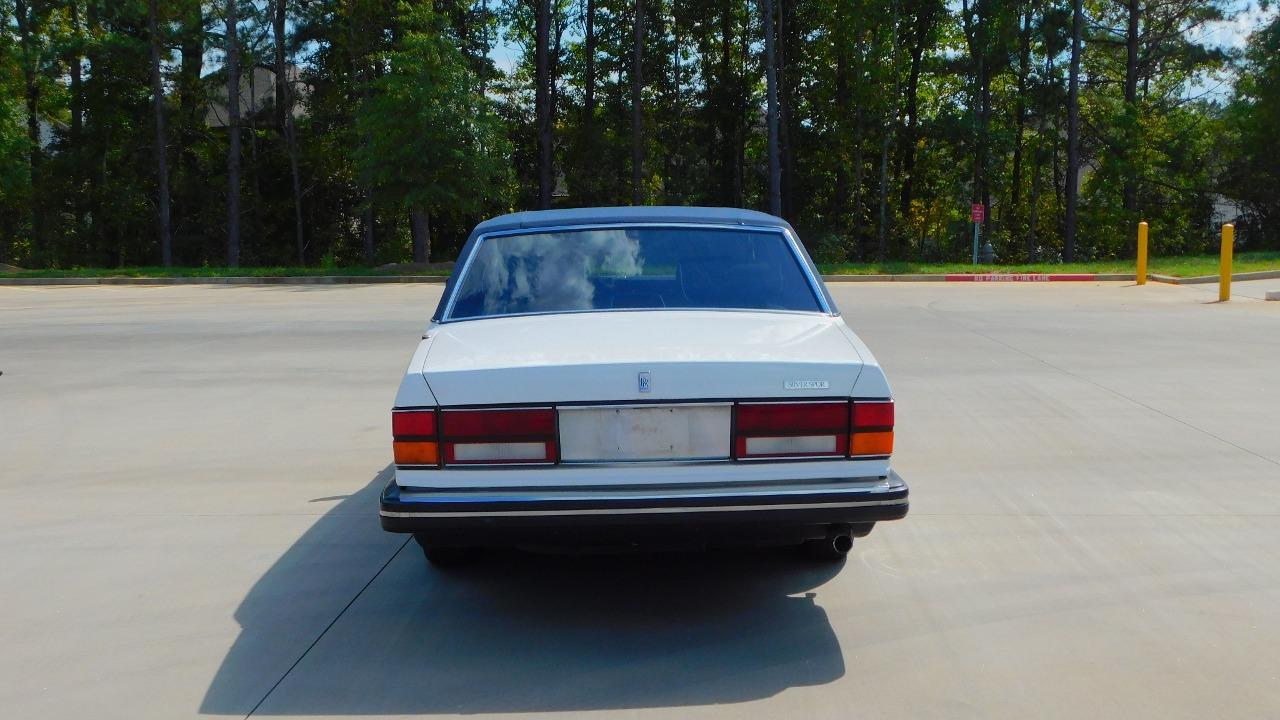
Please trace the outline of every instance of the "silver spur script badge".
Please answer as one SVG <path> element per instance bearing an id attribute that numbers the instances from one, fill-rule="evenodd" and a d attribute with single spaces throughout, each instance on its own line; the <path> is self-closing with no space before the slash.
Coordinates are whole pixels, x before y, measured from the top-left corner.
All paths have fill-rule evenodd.
<path id="1" fill-rule="evenodd" d="M 801 390 L 824 389 L 829 389 L 829 382 L 825 380 L 791 380 L 783 382 L 785 390 Z"/>

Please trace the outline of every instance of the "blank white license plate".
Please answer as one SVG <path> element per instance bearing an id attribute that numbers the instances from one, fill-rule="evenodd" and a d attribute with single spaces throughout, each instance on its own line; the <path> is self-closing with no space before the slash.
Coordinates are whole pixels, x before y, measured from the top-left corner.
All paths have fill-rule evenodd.
<path id="1" fill-rule="evenodd" d="M 685 405 L 559 408 L 560 454 L 563 462 L 589 462 L 663 460 L 700 460 L 725 459 L 729 457 L 732 407 L 727 405 Z"/>

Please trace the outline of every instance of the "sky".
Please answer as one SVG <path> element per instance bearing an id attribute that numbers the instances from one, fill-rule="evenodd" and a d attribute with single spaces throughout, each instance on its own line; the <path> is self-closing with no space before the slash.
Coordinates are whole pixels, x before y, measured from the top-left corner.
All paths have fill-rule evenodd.
<path id="1" fill-rule="evenodd" d="M 1263 10 L 1256 0 L 1228 0 L 1226 10 L 1231 19 L 1212 23 L 1198 30 L 1197 35 L 1203 43 L 1228 49 L 1243 49 L 1250 33 L 1266 24 L 1280 11 L 1280 0 L 1273 3 L 1269 9 Z M 510 72 L 519 60 L 522 51 L 519 47 L 500 36 L 490 55 L 499 69 L 505 72 Z"/>

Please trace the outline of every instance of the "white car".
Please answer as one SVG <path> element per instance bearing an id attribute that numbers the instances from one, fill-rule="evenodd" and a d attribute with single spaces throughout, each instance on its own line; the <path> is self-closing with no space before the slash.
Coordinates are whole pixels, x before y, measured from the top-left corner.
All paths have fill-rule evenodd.
<path id="1" fill-rule="evenodd" d="M 902 519 L 908 511 L 908 487 L 890 468 L 895 407 L 886 378 L 868 349 L 844 322 L 793 229 L 781 219 L 753 211 L 716 208 L 640 207 L 523 212 L 488 220 L 474 229 L 402 380 L 392 414 L 395 475 L 380 497 L 381 526 L 390 532 L 413 533 L 433 564 L 463 561 L 481 547 L 563 544 L 622 545 L 641 544 L 796 543 L 825 558 L 838 559 L 878 521 Z"/>

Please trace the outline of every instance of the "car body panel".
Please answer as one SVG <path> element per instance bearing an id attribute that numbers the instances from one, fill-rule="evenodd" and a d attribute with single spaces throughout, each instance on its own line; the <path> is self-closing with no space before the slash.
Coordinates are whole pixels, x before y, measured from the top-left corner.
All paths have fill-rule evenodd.
<path id="1" fill-rule="evenodd" d="M 861 360 L 838 318 L 818 313 L 656 310 L 570 313 L 492 318 L 439 325 L 430 331 L 430 352 L 425 356 L 424 375 L 432 392 L 441 405 L 560 402 L 646 401 L 709 398 L 848 396 L 862 369 Z M 640 390 L 639 373 L 649 372 L 649 390 Z"/>

